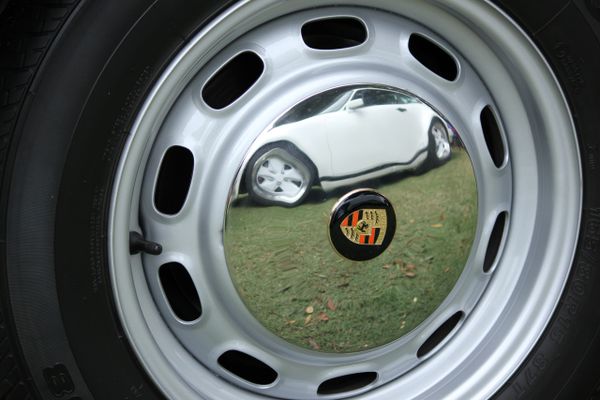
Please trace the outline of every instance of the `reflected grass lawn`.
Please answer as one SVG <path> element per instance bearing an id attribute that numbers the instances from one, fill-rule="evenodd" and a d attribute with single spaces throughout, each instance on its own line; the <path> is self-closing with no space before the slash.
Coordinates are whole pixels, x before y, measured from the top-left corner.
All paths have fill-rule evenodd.
<path id="1" fill-rule="evenodd" d="M 477 214 L 477 202 L 475 182 L 469 158 L 464 152 L 455 148 L 451 161 L 421 175 L 392 180 L 375 188 L 392 202 L 397 216 L 397 230 L 392 244 L 381 256 L 366 262 L 352 262 L 339 256 L 330 245 L 327 232 L 330 211 L 337 198 L 319 202 L 308 202 L 294 208 L 256 206 L 243 198 L 228 213 L 225 243 L 231 275 L 246 305 L 259 321 L 275 334 L 297 345 L 322 351 L 345 352 L 360 351 L 390 342 L 413 329 L 437 308 L 450 292 L 463 269 L 475 234 Z"/>

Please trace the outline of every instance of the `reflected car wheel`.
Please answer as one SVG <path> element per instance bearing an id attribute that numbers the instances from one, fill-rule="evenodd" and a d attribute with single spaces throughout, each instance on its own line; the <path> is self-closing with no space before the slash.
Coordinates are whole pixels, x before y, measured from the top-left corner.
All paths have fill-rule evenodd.
<path id="1" fill-rule="evenodd" d="M 434 139 L 435 147 L 435 151 L 434 156 L 437 161 L 441 163 L 447 160 L 451 157 L 451 151 L 448 132 L 446 128 L 443 123 L 437 120 L 432 123 L 430 131 Z"/>
<path id="2" fill-rule="evenodd" d="M 443 122 L 435 118 L 431 123 L 428 134 L 429 138 L 428 158 L 426 162 L 429 164 L 429 167 L 434 167 L 442 164 L 451 158 L 451 149 L 448 131 Z"/>
<path id="3" fill-rule="evenodd" d="M 277 205 L 291 207 L 298 205 L 305 199 L 309 192 L 315 176 L 311 161 L 291 144 L 283 143 L 262 147 L 251 159 L 246 174 L 246 185 L 249 195 L 255 202 L 265 205 Z"/>

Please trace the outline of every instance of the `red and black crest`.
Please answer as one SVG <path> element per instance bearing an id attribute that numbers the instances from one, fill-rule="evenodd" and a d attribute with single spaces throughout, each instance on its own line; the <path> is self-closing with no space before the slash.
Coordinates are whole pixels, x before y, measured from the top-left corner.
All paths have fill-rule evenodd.
<path id="1" fill-rule="evenodd" d="M 366 260 L 374 258 L 383 252 L 389 245 L 395 233 L 395 214 L 390 202 L 383 196 L 371 190 L 364 189 L 352 192 L 341 198 L 335 206 L 332 212 L 329 229 L 331 242 L 339 254 L 352 260 Z"/>
<path id="2" fill-rule="evenodd" d="M 340 228 L 346 237 L 354 243 L 362 245 L 381 245 L 385 236 L 387 228 L 387 213 L 385 209 L 369 208 L 367 209 L 361 209 L 354 211 L 342 220 Z"/>

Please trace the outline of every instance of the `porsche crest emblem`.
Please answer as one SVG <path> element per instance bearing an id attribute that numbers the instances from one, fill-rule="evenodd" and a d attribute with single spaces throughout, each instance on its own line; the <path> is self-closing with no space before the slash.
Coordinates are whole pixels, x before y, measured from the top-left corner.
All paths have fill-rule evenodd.
<path id="1" fill-rule="evenodd" d="M 372 259 L 383 253 L 388 247 L 394 238 L 396 229 L 396 218 L 394 209 L 389 200 L 382 195 L 371 189 L 358 189 L 348 193 L 340 198 L 337 203 L 333 206 L 329 223 L 329 236 L 332 246 L 339 255 L 347 259 L 355 261 L 364 261 Z"/>
<path id="2" fill-rule="evenodd" d="M 360 209 L 353 212 L 342 220 L 340 227 L 344 236 L 355 244 L 371 246 L 376 245 L 381 245 L 385 236 L 387 227 L 387 214 L 385 209 Z"/>

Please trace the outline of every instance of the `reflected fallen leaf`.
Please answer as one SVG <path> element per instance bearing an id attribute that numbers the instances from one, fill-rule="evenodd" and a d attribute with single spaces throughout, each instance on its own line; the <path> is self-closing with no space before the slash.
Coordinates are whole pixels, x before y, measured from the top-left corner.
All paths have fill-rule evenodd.
<path id="1" fill-rule="evenodd" d="M 385 264 L 384 266 L 383 264 L 383 269 L 390 269 L 391 265 L 387 264 Z"/>
<path id="2" fill-rule="evenodd" d="M 292 325 L 296 323 L 296 320 L 289 320 L 285 322 L 287 323 L 285 324 Z"/>
<path id="3" fill-rule="evenodd" d="M 321 321 L 329 321 L 329 319 L 328 315 L 324 312 L 320 312 L 317 318 Z"/>
<path id="4" fill-rule="evenodd" d="M 414 278 L 416 275 L 416 273 L 411 271 L 408 271 L 404 273 L 404 276 L 411 278 Z"/>
<path id="5" fill-rule="evenodd" d="M 436 224 L 432 224 L 431 227 L 434 228 L 440 228 L 444 225 L 439 223 L 438 223 Z"/>
<path id="6" fill-rule="evenodd" d="M 416 303 L 418 301 L 417 297 L 414 297 L 413 299 L 413 303 Z"/>
<path id="7" fill-rule="evenodd" d="M 308 339 L 308 342 L 311 347 L 315 350 L 319 350 L 320 348 L 320 347 L 317 342 L 313 339 Z"/>
<path id="8" fill-rule="evenodd" d="M 304 323 L 306 325 L 307 325 L 311 322 L 312 318 L 312 315 L 309 315 L 305 318 Z"/>
<path id="9" fill-rule="evenodd" d="M 445 267 L 447 268 L 444 268 L 444 272 L 446 273 L 449 272 L 450 268 L 449 267 Z"/>
<path id="10" fill-rule="evenodd" d="M 312 314 L 314 311 L 314 310 L 313 306 L 308 306 L 305 308 L 305 312 L 308 314 Z"/>
<path id="11" fill-rule="evenodd" d="M 330 310 L 333 311 L 335 311 L 337 307 L 336 306 L 333 301 L 332 298 L 329 298 L 327 301 L 326 307 Z"/>

